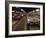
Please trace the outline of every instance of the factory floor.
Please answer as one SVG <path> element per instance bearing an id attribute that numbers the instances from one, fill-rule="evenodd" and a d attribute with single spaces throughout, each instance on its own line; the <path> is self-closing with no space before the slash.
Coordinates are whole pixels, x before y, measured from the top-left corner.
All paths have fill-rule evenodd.
<path id="1" fill-rule="evenodd" d="M 12 26 L 12 31 L 22 31 L 26 30 L 24 31 L 29 30 L 40 30 L 40 29 L 39 25 L 38 27 L 34 25 L 35 26 L 27 25 L 27 20 L 26 22 L 27 19 L 25 15 L 20 21 L 17 22 L 19 23 L 12 25 L 13 27 Z M 14 20 L 14 22 L 15 22 L 15 21 Z"/>

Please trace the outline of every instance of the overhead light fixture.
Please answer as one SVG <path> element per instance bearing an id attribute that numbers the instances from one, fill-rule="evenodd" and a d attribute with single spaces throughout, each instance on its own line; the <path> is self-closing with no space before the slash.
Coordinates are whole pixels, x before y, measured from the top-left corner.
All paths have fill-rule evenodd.
<path id="1" fill-rule="evenodd" d="M 36 9 L 36 11 L 40 11 L 40 9 Z"/>
<path id="2" fill-rule="evenodd" d="M 24 11 L 22 8 L 21 11 Z"/>

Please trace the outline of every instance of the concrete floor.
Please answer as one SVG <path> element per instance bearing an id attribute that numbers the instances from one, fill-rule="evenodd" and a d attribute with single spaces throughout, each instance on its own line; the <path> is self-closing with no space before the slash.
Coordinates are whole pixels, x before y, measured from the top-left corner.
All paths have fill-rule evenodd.
<path id="1" fill-rule="evenodd" d="M 33 25 L 34 26 L 28 25 L 27 25 L 26 21 L 27 19 L 25 15 L 19 22 L 18 20 L 18 23 L 13 25 L 12 30 L 15 31 L 19 31 L 30 30 L 40 30 L 40 27 Z"/>

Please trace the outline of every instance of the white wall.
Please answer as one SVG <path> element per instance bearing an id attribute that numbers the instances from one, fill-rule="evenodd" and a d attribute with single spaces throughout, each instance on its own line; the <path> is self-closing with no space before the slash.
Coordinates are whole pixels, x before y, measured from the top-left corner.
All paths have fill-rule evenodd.
<path id="1" fill-rule="evenodd" d="M 5 38 L 4 36 L 5 36 L 5 0 L 0 0 L 0 38 Z M 45 38 L 46 37 L 46 35 L 45 36 L 31 36 L 30 37 L 28 36 L 28 37 L 18 37 L 18 38 Z M 45 2 L 45 0 L 21 0 L 21 1 L 34 1 L 34 2 Z M 17 0 L 18 1 L 18 0 Z M 20 0 L 19 1 L 20 1 Z M 46 13 L 45 13 L 46 14 Z M 46 16 L 46 15 L 45 16 Z M 46 19 L 46 18 L 45 18 Z M 45 21 L 46 21 L 46 20 Z M 46 29 L 46 28 L 45 28 Z"/>

